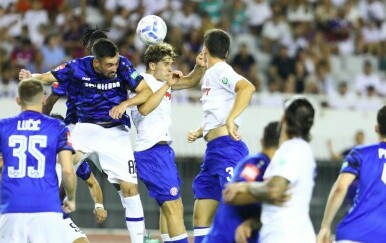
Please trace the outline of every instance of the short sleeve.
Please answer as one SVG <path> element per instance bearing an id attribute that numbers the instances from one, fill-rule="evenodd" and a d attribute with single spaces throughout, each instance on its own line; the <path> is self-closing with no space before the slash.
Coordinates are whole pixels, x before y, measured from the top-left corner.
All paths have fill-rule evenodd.
<path id="1" fill-rule="evenodd" d="M 63 122 L 60 122 L 60 125 L 58 126 L 59 136 L 58 146 L 58 151 L 56 152 L 59 152 L 63 150 L 69 150 L 73 152 L 73 153 L 75 152 L 72 146 L 72 141 L 70 132 Z"/>
<path id="2" fill-rule="evenodd" d="M 68 94 L 68 86 L 69 82 L 59 83 L 61 82 L 54 82 L 51 86 L 51 92 L 56 95 L 59 96 L 67 96 Z"/>
<path id="3" fill-rule="evenodd" d="M 221 74 L 220 75 L 221 81 L 221 85 L 226 89 L 227 89 L 232 92 L 235 92 L 235 88 L 238 81 L 243 80 L 243 79 L 246 80 L 245 78 L 237 73 L 232 69 L 230 68 L 225 72 Z"/>
<path id="4" fill-rule="evenodd" d="M 143 76 L 138 73 L 131 63 L 127 58 L 121 56 L 119 65 L 118 70 L 118 75 L 124 82 L 127 86 L 130 91 L 135 92 L 135 90 L 139 84 L 143 79 Z"/>
<path id="5" fill-rule="evenodd" d="M 343 163 L 341 168 L 340 173 L 351 173 L 357 176 L 359 176 L 361 162 L 357 149 L 354 149 L 350 151 L 350 152 L 346 157 Z"/>
<path id="6" fill-rule="evenodd" d="M 68 95 L 67 94 L 67 89 L 69 85 L 69 84 L 73 78 L 74 71 L 71 67 L 71 66 L 68 62 L 66 63 L 61 65 L 57 67 L 51 71 L 52 75 L 56 78 L 58 82 L 54 82 L 51 88 L 52 92 L 57 95 L 62 96 Z"/>

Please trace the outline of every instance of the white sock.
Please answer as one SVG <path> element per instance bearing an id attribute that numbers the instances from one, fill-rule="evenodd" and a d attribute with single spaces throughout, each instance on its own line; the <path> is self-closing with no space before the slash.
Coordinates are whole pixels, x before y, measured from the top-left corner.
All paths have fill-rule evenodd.
<path id="1" fill-rule="evenodd" d="M 171 241 L 169 235 L 170 234 L 161 234 L 161 238 L 163 242 L 170 242 Z"/>
<path id="2" fill-rule="evenodd" d="M 135 195 L 137 196 L 127 197 L 123 198 L 126 215 L 126 224 L 131 238 L 131 242 L 134 243 L 143 243 L 145 230 L 143 209 L 139 195 Z"/>
<path id="3" fill-rule="evenodd" d="M 119 192 L 118 190 L 119 197 L 120 195 L 121 202 L 124 208 L 126 207 L 124 200 L 124 199 L 121 189 Z"/>

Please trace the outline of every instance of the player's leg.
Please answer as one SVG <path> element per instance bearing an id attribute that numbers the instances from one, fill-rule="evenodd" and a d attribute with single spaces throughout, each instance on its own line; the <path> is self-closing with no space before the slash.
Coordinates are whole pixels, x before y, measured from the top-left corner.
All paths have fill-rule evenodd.
<path id="1" fill-rule="evenodd" d="M 11 213 L 7 214 L 0 214 L 0 243 L 21 242 L 27 242 L 28 240 L 28 233 L 27 231 L 28 227 L 32 227 L 28 224 L 28 219 L 23 215 L 27 215 L 29 214 L 17 213 Z"/>
<path id="2" fill-rule="evenodd" d="M 84 232 L 80 230 L 78 226 L 70 219 L 72 218 L 65 218 L 67 219 L 63 219 L 65 226 L 64 228 L 66 240 L 69 242 L 78 243 L 89 243 L 89 241 L 87 237 Z"/>
<path id="3" fill-rule="evenodd" d="M 181 198 L 171 201 L 166 201 L 162 204 L 161 208 L 162 214 L 165 219 L 167 226 L 168 232 L 167 230 L 170 240 L 170 242 L 183 243 L 188 243 L 186 228 L 185 229 L 183 214 L 183 206 Z"/>
<path id="4" fill-rule="evenodd" d="M 169 234 L 168 233 L 167 222 L 165 216 L 163 215 L 162 208 L 160 208 L 160 218 L 159 222 L 160 228 L 161 238 L 164 243 L 171 243 Z"/>

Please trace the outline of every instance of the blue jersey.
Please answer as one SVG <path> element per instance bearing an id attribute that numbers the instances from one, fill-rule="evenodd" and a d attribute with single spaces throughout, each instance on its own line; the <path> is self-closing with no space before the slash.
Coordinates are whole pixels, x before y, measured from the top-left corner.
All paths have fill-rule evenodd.
<path id="1" fill-rule="evenodd" d="M 85 161 L 79 166 L 76 172 L 77 176 L 81 178 L 81 179 L 85 181 L 89 179 L 91 175 L 92 172 L 90 167 L 88 163 Z M 69 214 L 63 211 L 63 218 L 65 219 L 69 217 Z M 62 199 L 63 201 L 63 198 Z"/>
<path id="2" fill-rule="evenodd" d="M 61 83 L 61 85 L 60 86 L 58 82 L 54 82 L 51 87 L 51 92 L 56 95 L 59 96 L 65 96 L 67 97 L 66 106 L 67 107 L 66 116 L 64 121 L 66 125 L 72 124 L 76 124 L 78 120 L 77 112 L 75 104 L 76 95 L 76 91 L 77 89 L 69 82 Z"/>
<path id="3" fill-rule="evenodd" d="M 57 119 L 49 117 L 40 113 L 32 111 L 25 111 L 15 117 L 0 120 L 0 150 L 4 159 L 4 163 L 2 172 L 1 191 L 1 213 L 20 213 L 43 212 L 61 212 L 58 181 L 57 175 L 55 169 L 57 158 L 57 153 L 63 150 L 69 150 L 74 151 L 68 139 L 70 133 L 64 123 Z"/>
<path id="4" fill-rule="evenodd" d="M 231 243 L 235 242 L 235 229 L 245 220 L 252 217 L 256 218 L 260 218 L 261 207 L 260 202 L 252 205 L 240 206 L 235 206 L 227 204 L 221 201 L 218 208 L 209 233 L 205 238 L 204 242 L 218 242 Z M 263 181 L 263 175 L 270 161 L 270 159 L 265 154 L 259 153 L 254 155 L 250 155 L 246 157 L 238 163 L 234 170 L 234 174 L 232 178 L 231 182 L 258 181 Z M 249 242 L 256 242 L 258 238 L 257 232 L 254 233 Z"/>
<path id="5" fill-rule="evenodd" d="M 95 72 L 92 64 L 94 56 L 88 56 L 79 59 L 75 59 L 70 61 L 51 72 L 59 82 L 59 86 L 63 85 L 68 88 L 70 87 L 75 90 L 74 102 L 76 109 L 79 122 L 86 122 L 93 123 L 104 122 L 121 123 L 130 126 L 130 122 L 129 117 L 125 114 L 121 120 L 115 120 L 109 116 L 109 111 L 115 106 L 128 99 L 127 90 L 134 92 L 139 83 L 144 78 L 135 70 L 133 66 L 127 58 L 120 56 L 117 74 L 114 79 L 110 79 L 100 74 Z"/>
<path id="6" fill-rule="evenodd" d="M 376 144 L 365 146 L 359 146 L 352 150 L 345 159 L 340 173 L 353 173 L 357 178 L 357 189 L 352 208 L 336 228 L 336 240 L 347 240 L 370 243 L 378 243 L 382 239 L 386 239 L 386 166 L 386 143 L 382 142 Z"/>

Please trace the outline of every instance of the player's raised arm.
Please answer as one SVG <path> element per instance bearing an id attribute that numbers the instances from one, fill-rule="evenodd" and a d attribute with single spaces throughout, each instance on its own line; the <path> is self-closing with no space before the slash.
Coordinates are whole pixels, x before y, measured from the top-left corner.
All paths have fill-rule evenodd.
<path id="1" fill-rule="evenodd" d="M 178 90 L 192 88 L 198 85 L 206 70 L 206 64 L 204 60 L 204 54 L 201 52 L 196 58 L 196 64 L 193 70 L 187 75 L 182 77 L 173 85 L 172 86 L 172 90 Z"/>
<path id="2" fill-rule="evenodd" d="M 53 93 L 50 93 L 50 94 L 47 98 L 45 103 L 43 107 L 43 112 L 44 114 L 49 115 L 51 112 L 53 108 L 53 107 L 55 104 L 60 98 L 61 97 Z"/>
<path id="3" fill-rule="evenodd" d="M 72 156 L 72 152 L 68 150 L 63 150 L 58 153 L 59 157 L 59 163 L 61 164 L 62 168 L 62 182 L 66 193 L 67 199 L 64 203 L 63 208 L 66 213 L 74 212 L 76 208 L 75 203 L 76 189 L 77 183 L 76 176 L 74 170 Z"/>
<path id="4" fill-rule="evenodd" d="M 331 224 L 335 217 L 337 212 L 341 206 L 346 196 L 349 187 L 356 178 L 355 174 L 347 173 L 341 173 L 334 184 L 330 192 L 327 202 L 320 230 L 317 238 L 319 243 L 329 243 L 331 234 Z"/>
<path id="5" fill-rule="evenodd" d="M 58 81 L 57 80 L 54 75 L 50 72 L 42 73 L 43 74 L 38 73 L 34 73 L 32 74 L 29 70 L 23 69 L 21 69 L 19 73 L 19 80 L 21 81 L 30 78 L 34 78 L 46 85 L 50 85 L 56 81 Z"/>
<path id="6" fill-rule="evenodd" d="M 230 136 L 235 140 L 239 140 L 241 139 L 240 135 L 237 131 L 237 127 L 234 122 L 235 119 L 246 109 L 249 104 L 252 97 L 255 91 L 255 87 L 248 81 L 244 79 L 241 80 L 237 82 L 235 87 L 236 97 L 232 108 L 226 120 L 226 126 L 228 130 Z"/>

